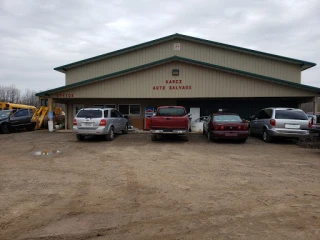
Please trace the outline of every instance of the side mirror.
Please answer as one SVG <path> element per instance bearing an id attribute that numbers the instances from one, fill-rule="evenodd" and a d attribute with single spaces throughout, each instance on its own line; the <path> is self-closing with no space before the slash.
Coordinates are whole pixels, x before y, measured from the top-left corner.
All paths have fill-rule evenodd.
<path id="1" fill-rule="evenodd" d="M 122 117 L 128 119 L 128 116 L 124 116 Z"/>

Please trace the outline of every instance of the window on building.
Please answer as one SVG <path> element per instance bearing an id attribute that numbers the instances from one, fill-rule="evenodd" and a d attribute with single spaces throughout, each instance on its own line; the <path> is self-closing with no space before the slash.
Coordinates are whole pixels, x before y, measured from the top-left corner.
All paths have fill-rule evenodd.
<path id="1" fill-rule="evenodd" d="M 140 115 L 140 105 L 130 105 L 130 115 Z"/>
<path id="2" fill-rule="evenodd" d="M 118 109 L 121 114 L 124 115 L 129 115 L 129 105 L 119 105 L 119 109 Z"/>
<path id="3" fill-rule="evenodd" d="M 114 104 L 107 104 L 103 106 L 106 108 L 116 108 L 116 105 Z"/>
<path id="4" fill-rule="evenodd" d="M 114 104 L 95 104 L 94 107 L 99 108 L 116 108 L 116 105 Z"/>
<path id="5" fill-rule="evenodd" d="M 41 99 L 41 106 L 48 106 L 48 99 Z"/>
<path id="6" fill-rule="evenodd" d="M 94 105 L 95 108 L 104 108 L 104 105 Z"/>
<path id="7" fill-rule="evenodd" d="M 119 109 L 118 109 L 121 114 L 124 115 L 140 115 L 141 113 L 140 105 L 136 104 L 130 104 L 132 105 L 126 104 L 119 104 Z"/>

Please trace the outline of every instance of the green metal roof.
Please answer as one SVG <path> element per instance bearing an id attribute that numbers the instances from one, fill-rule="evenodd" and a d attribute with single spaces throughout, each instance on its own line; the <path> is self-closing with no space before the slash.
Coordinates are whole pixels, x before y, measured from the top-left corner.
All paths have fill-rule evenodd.
<path id="1" fill-rule="evenodd" d="M 155 45 L 161 43 L 176 39 L 180 39 L 218 47 L 240 52 L 242 52 L 267 58 L 274 59 L 300 65 L 301 69 L 304 70 L 317 65 L 315 63 L 309 62 L 302 60 L 290 58 L 272 54 L 244 48 L 226 44 L 193 37 L 176 33 L 176 34 L 171 35 L 136 45 L 108 53 L 89 58 L 54 68 L 56 70 L 64 73 L 68 69 L 76 66 L 80 66 L 89 63 L 97 61 L 122 54 L 144 48 Z"/>
<path id="2" fill-rule="evenodd" d="M 68 89 L 77 87 L 97 82 L 110 78 L 115 77 L 122 75 L 127 74 L 145 69 L 159 65 L 169 62 L 176 61 L 187 63 L 200 66 L 223 71 L 236 74 L 250 77 L 262 80 L 287 86 L 304 90 L 316 92 L 316 93 L 320 94 L 320 88 L 310 86 L 291 82 L 279 79 L 269 77 L 239 70 L 220 66 L 190 59 L 176 56 L 175 56 L 135 67 L 120 71 L 105 75 L 75 83 L 60 87 L 49 90 L 42 92 L 36 94 L 36 96 L 45 96 L 50 94 Z"/>

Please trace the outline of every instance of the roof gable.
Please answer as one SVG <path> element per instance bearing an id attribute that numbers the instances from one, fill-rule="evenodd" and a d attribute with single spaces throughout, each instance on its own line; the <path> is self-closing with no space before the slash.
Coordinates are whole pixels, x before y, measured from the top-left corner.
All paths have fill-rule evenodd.
<path id="1" fill-rule="evenodd" d="M 172 40 L 180 39 L 216 47 L 227 49 L 234 51 L 241 52 L 249 54 L 263 57 L 271 59 L 276 60 L 287 62 L 300 65 L 301 71 L 317 65 L 315 63 L 309 62 L 302 60 L 285 57 L 273 54 L 267 53 L 245 48 L 235 46 L 226 44 L 193 37 L 176 33 L 176 34 L 171 35 L 136 45 L 126 48 L 104 54 L 82 60 L 54 68 L 56 70 L 61 72 L 65 72 L 69 68 L 75 67 L 112 57 L 134 51 L 151 46 Z"/>
<path id="2" fill-rule="evenodd" d="M 53 93 L 76 87 L 81 86 L 108 79 L 108 78 L 112 78 L 142 70 L 152 67 L 160 65 L 166 63 L 174 61 L 178 61 L 191 64 L 222 71 L 239 75 L 241 75 L 270 82 L 288 86 L 291 87 L 309 91 L 315 92 L 319 94 L 320 92 L 320 88 L 318 88 L 306 85 L 291 82 L 274 78 L 268 77 L 261 75 L 251 73 L 221 66 L 207 63 L 186 58 L 178 57 L 179 56 L 174 56 L 165 59 L 146 64 L 124 70 L 90 79 L 60 87 L 49 90 L 42 92 L 36 94 L 36 96 L 44 96 Z"/>

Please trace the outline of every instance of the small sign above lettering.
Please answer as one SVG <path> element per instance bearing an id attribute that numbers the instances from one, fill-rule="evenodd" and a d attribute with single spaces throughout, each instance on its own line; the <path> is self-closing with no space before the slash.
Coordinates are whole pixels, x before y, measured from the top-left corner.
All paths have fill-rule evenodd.
<path id="1" fill-rule="evenodd" d="M 180 50 L 180 43 L 174 43 L 174 50 Z"/>

